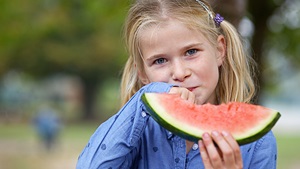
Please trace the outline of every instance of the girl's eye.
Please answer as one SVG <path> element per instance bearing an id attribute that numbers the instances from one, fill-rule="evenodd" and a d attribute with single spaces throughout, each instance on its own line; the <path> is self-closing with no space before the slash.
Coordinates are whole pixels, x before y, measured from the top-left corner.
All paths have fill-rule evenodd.
<path id="1" fill-rule="evenodd" d="M 154 64 L 162 64 L 166 62 L 166 59 L 162 58 L 158 58 L 160 59 L 156 59 L 154 62 Z"/>
<path id="2" fill-rule="evenodd" d="M 186 54 L 186 55 L 190 56 L 188 55 L 192 55 L 196 53 L 197 53 L 198 50 L 196 49 L 191 49 L 187 51 Z"/>

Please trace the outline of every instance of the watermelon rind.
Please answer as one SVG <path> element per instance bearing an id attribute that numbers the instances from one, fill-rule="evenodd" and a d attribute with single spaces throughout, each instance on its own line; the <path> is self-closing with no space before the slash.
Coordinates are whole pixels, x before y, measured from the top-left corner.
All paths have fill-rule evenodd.
<path id="1" fill-rule="evenodd" d="M 209 131 L 204 131 L 188 124 L 182 123 L 179 120 L 169 116 L 165 109 L 160 106 L 160 103 L 157 103 L 156 98 L 152 97 L 151 93 L 144 93 L 141 97 L 142 100 L 145 106 L 146 110 L 157 123 L 161 125 L 161 126 L 174 134 L 179 136 L 187 140 L 194 141 L 192 142 L 197 142 L 202 139 L 202 136 L 204 132 L 208 132 Z M 273 116 L 268 119 L 268 121 L 266 121 L 262 124 L 254 127 L 251 131 L 245 134 L 241 135 L 235 135 L 234 137 L 239 145 L 244 145 L 255 141 L 261 138 L 262 137 L 272 129 L 279 119 L 281 115 L 278 111 L 272 110 L 273 112 Z"/>

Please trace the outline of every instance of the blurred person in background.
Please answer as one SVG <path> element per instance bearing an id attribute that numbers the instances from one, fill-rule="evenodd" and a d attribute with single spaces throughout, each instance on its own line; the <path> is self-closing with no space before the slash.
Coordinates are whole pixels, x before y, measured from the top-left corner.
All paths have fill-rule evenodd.
<path id="1" fill-rule="evenodd" d="M 61 122 L 56 112 L 53 108 L 47 107 L 42 107 L 38 112 L 33 121 L 33 123 L 38 135 L 46 149 L 49 151 L 53 148 L 56 142 L 59 135 L 59 133 L 61 129 Z"/>

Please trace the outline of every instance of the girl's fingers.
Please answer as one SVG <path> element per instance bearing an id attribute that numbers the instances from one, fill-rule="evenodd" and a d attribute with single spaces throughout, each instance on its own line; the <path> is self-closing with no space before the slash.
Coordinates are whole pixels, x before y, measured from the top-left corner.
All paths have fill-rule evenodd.
<path id="1" fill-rule="evenodd" d="M 189 91 L 188 92 L 188 99 L 187 100 L 193 103 L 195 103 L 195 94 Z"/>
<path id="2" fill-rule="evenodd" d="M 232 135 L 225 131 L 222 131 L 221 134 L 226 141 L 230 146 L 233 152 L 235 159 L 235 163 L 238 167 L 239 168 L 243 168 L 242 156 L 241 155 L 239 146 L 235 139 L 234 139 Z"/>
<path id="3" fill-rule="evenodd" d="M 212 133 L 212 137 L 215 142 L 220 150 L 222 156 L 223 162 L 226 168 L 234 168 L 236 165 L 236 155 L 232 147 L 231 146 L 223 136 L 222 134 L 216 131 L 213 131 Z M 232 141 L 237 142 L 234 140 L 230 140 L 229 138 L 229 141 Z M 240 148 L 238 147 L 237 147 L 238 149 Z"/>
<path id="4" fill-rule="evenodd" d="M 200 151 L 203 162 L 206 168 L 242 168 L 243 166 L 242 159 L 239 146 L 233 136 L 227 132 L 222 132 L 220 133 L 216 131 L 213 131 L 210 136 L 208 133 L 204 133 L 202 137 L 204 139 L 201 141 L 199 141 Z"/>
<path id="5" fill-rule="evenodd" d="M 205 167 L 205 169 L 209 169 L 213 168 L 211 164 L 210 157 L 209 159 L 208 153 L 204 144 L 202 140 L 200 140 L 198 141 L 199 147 L 199 148 L 202 160 Z"/>
<path id="6" fill-rule="evenodd" d="M 208 133 L 204 133 L 202 136 L 204 145 L 209 159 L 210 159 L 211 166 L 214 168 L 221 168 L 223 166 L 223 162 L 222 157 L 214 144 L 214 143 L 211 137 Z M 202 157 L 202 154 L 201 155 Z"/>
<path id="7" fill-rule="evenodd" d="M 180 87 L 172 87 L 170 91 L 168 92 L 172 94 L 176 94 L 180 95 L 181 98 L 185 100 L 188 100 L 190 102 L 195 103 L 195 94 L 188 90 L 188 89 Z"/>

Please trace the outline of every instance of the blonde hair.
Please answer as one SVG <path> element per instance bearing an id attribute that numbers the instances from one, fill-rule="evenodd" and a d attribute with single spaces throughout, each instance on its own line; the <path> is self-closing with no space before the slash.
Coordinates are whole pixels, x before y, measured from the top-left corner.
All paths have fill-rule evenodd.
<path id="1" fill-rule="evenodd" d="M 140 48 L 140 36 L 143 30 L 152 26 L 160 24 L 169 18 L 176 19 L 192 29 L 202 32 L 211 43 L 216 46 L 218 35 L 224 35 L 226 42 L 226 56 L 222 65 L 219 69 L 220 75 L 216 91 L 219 103 L 226 103 L 231 101 L 244 102 L 251 102 L 251 100 L 255 94 L 255 86 L 253 78 L 254 72 L 254 61 L 247 54 L 244 49 L 240 36 L 235 28 L 228 22 L 224 20 L 220 25 L 220 27 L 217 27 L 207 11 L 195 0 L 137 0 L 130 9 L 127 18 L 125 26 L 125 38 L 129 56 L 124 69 L 121 84 L 121 97 L 122 105 L 128 101 L 144 84 L 138 79 L 138 71 L 143 72 L 143 63 Z M 214 16 L 215 15 L 207 2 L 202 0 L 207 6 Z"/>

